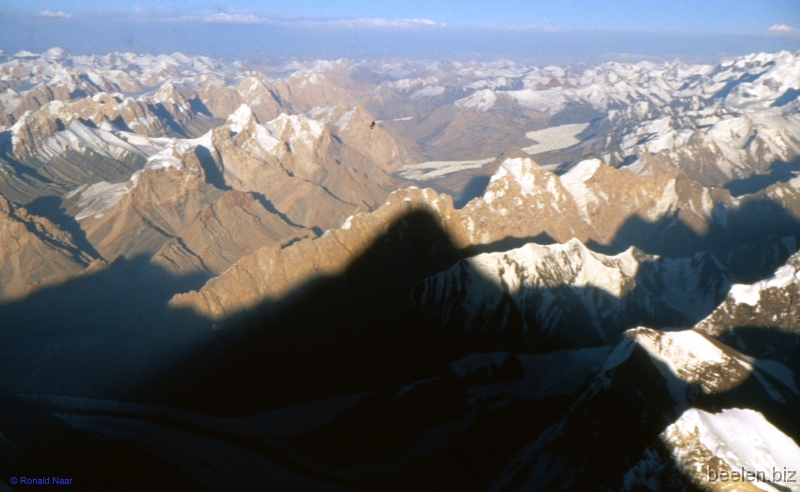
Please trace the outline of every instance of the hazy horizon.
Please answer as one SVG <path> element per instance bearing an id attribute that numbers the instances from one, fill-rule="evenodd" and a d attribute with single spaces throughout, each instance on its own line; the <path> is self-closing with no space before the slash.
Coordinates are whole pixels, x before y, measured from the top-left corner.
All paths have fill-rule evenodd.
<path id="1" fill-rule="evenodd" d="M 330 6 L 308 1 L 277 6 L 269 2 L 227 2 L 225 7 L 194 2 L 141 2 L 133 8 L 117 8 L 114 2 L 87 3 L 38 0 L 8 9 L 9 2 L 0 0 L 0 48 L 10 55 L 22 49 L 37 52 L 58 46 L 75 55 L 119 51 L 160 54 L 176 52 L 265 63 L 292 59 L 379 58 L 448 59 L 508 59 L 540 63 L 567 63 L 651 60 L 709 62 L 759 51 L 800 50 L 799 10 L 796 2 L 731 2 L 726 9 L 717 1 L 659 3 L 646 10 L 628 1 L 621 6 L 604 1 L 588 3 L 580 2 L 561 8 L 535 3 L 523 5 L 507 1 L 491 11 L 478 4 L 449 5 L 434 7 L 413 2 L 403 7 L 385 3 L 374 7 L 364 1 L 341 2 L 338 17 Z M 502 10 L 516 10 L 517 16 L 502 15 Z"/>

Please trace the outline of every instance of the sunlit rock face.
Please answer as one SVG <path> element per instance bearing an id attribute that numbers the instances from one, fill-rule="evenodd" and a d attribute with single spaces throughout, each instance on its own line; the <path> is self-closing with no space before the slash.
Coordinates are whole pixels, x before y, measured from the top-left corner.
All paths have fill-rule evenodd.
<path id="1" fill-rule="evenodd" d="M 3 238 L 0 242 L 0 300 L 18 299 L 43 286 L 58 283 L 85 271 L 97 259 L 80 250 L 75 244 L 71 235 L 61 230 L 48 219 L 30 214 L 25 209 L 0 196 L 0 234 Z"/>
<path id="2" fill-rule="evenodd" d="M 383 231 L 409 213 L 420 210 L 431 214 L 457 245 L 467 246 L 465 234 L 454 209 L 450 197 L 437 194 L 429 189 L 410 188 L 390 194 L 386 203 L 375 211 L 349 217 L 341 228 L 329 230 L 322 237 L 300 241 L 283 249 L 264 248 L 242 259 L 218 278 L 214 279 L 198 291 L 178 295 L 170 301 L 172 305 L 178 307 L 190 307 L 210 317 L 218 318 L 255 305 L 258 301 L 266 299 L 279 299 L 292 289 L 317 276 L 327 276 L 341 274 L 357 258 L 367 252 L 374 242 L 381 240 Z"/>
<path id="3" fill-rule="evenodd" d="M 719 336 L 722 332 L 744 326 L 767 327 L 774 327 L 791 332 L 800 331 L 800 321 L 796 300 L 800 298 L 800 255 L 795 254 L 770 277 L 752 284 L 736 284 L 732 286 L 728 295 L 712 314 L 698 325 L 698 329 L 713 336 Z"/>

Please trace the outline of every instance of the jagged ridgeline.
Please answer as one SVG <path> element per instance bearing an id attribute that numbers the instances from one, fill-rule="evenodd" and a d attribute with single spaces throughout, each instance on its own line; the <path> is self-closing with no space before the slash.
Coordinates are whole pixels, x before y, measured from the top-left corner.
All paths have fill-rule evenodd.
<path id="1" fill-rule="evenodd" d="M 536 67 L 510 62 L 318 61 L 254 67 L 199 56 L 118 54 L 75 56 L 55 47 L 43 53 L 0 54 L 0 421 L 0 470 L 7 476 L 65 476 L 86 490 L 107 490 L 109 482 L 137 490 L 723 490 L 720 474 L 754 472 L 743 488 L 799 490 L 787 474 L 800 464 L 799 392 L 800 350 L 800 53 L 752 54 L 712 65 L 607 63 L 588 68 Z"/>

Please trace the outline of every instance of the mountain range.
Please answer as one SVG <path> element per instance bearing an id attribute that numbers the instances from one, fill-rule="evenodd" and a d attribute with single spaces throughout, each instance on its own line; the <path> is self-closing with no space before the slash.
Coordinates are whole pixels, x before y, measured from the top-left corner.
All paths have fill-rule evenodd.
<path id="1" fill-rule="evenodd" d="M 773 480 L 773 469 L 794 471 L 800 461 L 798 414 L 800 255 L 800 52 L 758 53 L 707 65 L 611 62 L 589 67 L 532 67 L 505 60 L 467 63 L 396 60 L 297 61 L 281 66 L 253 66 L 182 55 L 72 55 L 57 47 L 41 53 L 0 54 L 0 410 L 0 468 L 8 476 L 65 475 L 93 491 L 119 476 L 128 488 L 241 490 L 730 490 L 719 474 L 765 471 L 765 479 L 741 482 L 742 490 L 800 490 L 794 482 Z M 113 472 L 93 472 L 101 461 Z"/>

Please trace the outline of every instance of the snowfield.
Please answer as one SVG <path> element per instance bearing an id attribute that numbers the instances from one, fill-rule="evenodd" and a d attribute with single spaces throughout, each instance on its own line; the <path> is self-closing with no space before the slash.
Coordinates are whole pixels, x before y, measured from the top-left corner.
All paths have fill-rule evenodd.
<path id="1" fill-rule="evenodd" d="M 492 157 L 480 160 L 462 161 L 430 161 L 418 164 L 407 165 L 399 169 L 398 173 L 401 177 L 412 180 L 422 181 L 435 179 L 445 175 L 470 169 L 478 169 L 495 160 L 496 159 Z"/>
<path id="2" fill-rule="evenodd" d="M 557 126 L 535 131 L 527 132 L 525 137 L 538 142 L 521 150 L 531 155 L 564 149 L 580 143 L 579 139 L 575 138 L 575 136 L 585 130 L 589 125 L 589 123 L 581 123 L 579 124 L 570 124 Z"/>
<path id="3" fill-rule="evenodd" d="M 800 465 L 800 449 L 796 443 L 765 419 L 761 413 L 748 409 L 731 408 L 715 414 L 696 409 L 689 409 L 673 424 L 665 432 L 665 437 L 674 447 L 673 453 L 679 460 L 690 453 L 697 445 L 701 445 L 727 465 L 731 471 L 760 474 L 764 480 L 755 478 L 747 481 L 765 491 L 785 490 L 800 491 L 800 484 L 796 473 Z M 783 470 L 796 472 L 791 478 L 793 483 L 786 480 Z M 707 470 L 701 470 L 709 477 L 709 481 L 721 481 Z M 693 463 L 701 468 L 709 463 Z M 729 474 L 726 481 L 733 481 Z M 776 473 L 780 473 L 780 479 Z"/>

